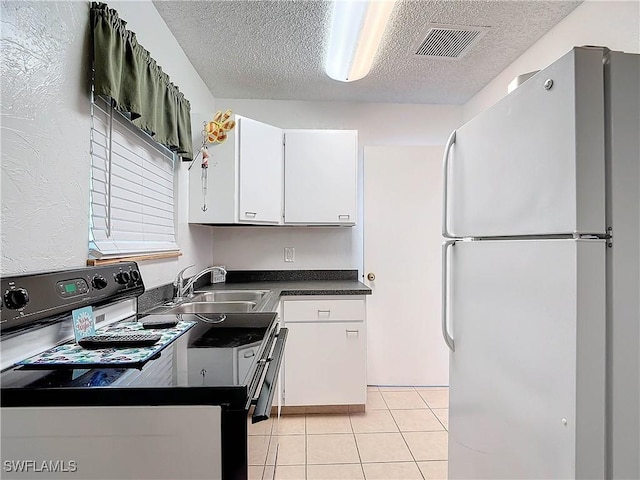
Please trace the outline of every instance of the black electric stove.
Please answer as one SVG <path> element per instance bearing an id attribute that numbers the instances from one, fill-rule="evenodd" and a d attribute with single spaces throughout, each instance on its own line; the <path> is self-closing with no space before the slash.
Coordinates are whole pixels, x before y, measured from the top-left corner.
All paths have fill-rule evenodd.
<path id="1" fill-rule="evenodd" d="M 278 327 L 276 313 L 231 313 L 220 315 L 153 315 L 154 319 L 167 319 L 197 322 L 194 326 L 152 358 L 138 368 L 121 368 L 116 365 L 108 368 L 28 367 L 12 365 L 0 374 L 2 407 L 96 406 L 213 405 L 221 405 L 222 449 L 222 478 L 247 478 L 247 415 L 253 405 L 253 423 L 269 418 L 278 372 L 283 354 L 287 331 Z M 109 268 L 99 267 L 1 279 L 4 298 L 2 313 L 2 341 L 10 340 L 13 345 L 35 332 L 53 328 L 52 323 L 70 322 L 70 310 L 81 306 L 102 304 L 138 295 L 145 290 L 136 264 L 128 263 Z M 120 321 L 126 323 L 142 320 L 133 316 Z M 128 274 L 124 283 L 122 276 L 123 271 Z M 53 308 L 47 301 L 57 303 Z"/>
<path id="2" fill-rule="evenodd" d="M 41 398 L 50 394 L 41 390 L 52 389 L 58 397 L 62 392 L 75 397 L 91 394 L 86 389 L 100 389 L 100 395 L 108 398 L 112 390 L 120 396 L 132 389 L 147 389 L 159 392 L 174 389 L 181 391 L 186 397 L 192 389 L 209 390 L 209 396 L 236 408 L 248 408 L 255 397 L 263 367 L 269 360 L 277 333 L 276 313 L 232 313 L 212 316 L 215 323 L 208 323 L 205 315 L 154 315 L 154 319 L 163 318 L 197 323 L 193 327 L 160 352 L 160 356 L 153 358 L 137 368 L 120 368 L 116 365 L 96 368 L 45 366 L 15 366 L 3 371 L 0 377 L 2 388 L 2 406 L 13 406 L 42 405 Z M 123 324 L 144 320 L 135 316 L 119 322 Z M 71 400 L 62 395 L 57 404 L 62 404 Z"/>

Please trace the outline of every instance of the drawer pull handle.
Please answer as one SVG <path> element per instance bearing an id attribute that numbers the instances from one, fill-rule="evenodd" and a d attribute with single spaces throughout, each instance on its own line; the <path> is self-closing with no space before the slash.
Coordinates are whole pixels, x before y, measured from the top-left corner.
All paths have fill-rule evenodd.
<path id="1" fill-rule="evenodd" d="M 346 333 L 348 334 L 355 333 L 356 335 L 359 334 L 359 329 L 346 329 Z"/>
<path id="2" fill-rule="evenodd" d="M 350 215 L 346 214 L 340 214 L 342 215 L 338 215 L 340 221 L 341 220 L 348 220 L 350 219 Z"/>
<path id="3" fill-rule="evenodd" d="M 330 315 L 330 310 L 318 310 L 318 317 L 324 316 L 325 317 L 329 317 Z"/>
<path id="4" fill-rule="evenodd" d="M 257 212 L 251 212 L 247 211 L 246 213 L 245 211 L 245 216 L 251 218 L 255 218 L 257 216 Z"/>
<path id="5" fill-rule="evenodd" d="M 255 351 L 251 350 L 253 351 L 246 352 L 243 354 L 244 358 L 250 358 L 254 356 L 255 356 Z"/>

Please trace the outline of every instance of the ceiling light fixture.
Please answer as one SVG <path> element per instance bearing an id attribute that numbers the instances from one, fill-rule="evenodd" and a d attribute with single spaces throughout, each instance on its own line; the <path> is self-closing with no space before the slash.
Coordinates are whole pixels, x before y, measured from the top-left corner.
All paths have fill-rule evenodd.
<path id="1" fill-rule="evenodd" d="M 396 0 L 336 0 L 334 4 L 326 69 L 327 74 L 333 79 L 345 82 L 349 82 L 361 79 L 369 73 L 376 53 Z"/>

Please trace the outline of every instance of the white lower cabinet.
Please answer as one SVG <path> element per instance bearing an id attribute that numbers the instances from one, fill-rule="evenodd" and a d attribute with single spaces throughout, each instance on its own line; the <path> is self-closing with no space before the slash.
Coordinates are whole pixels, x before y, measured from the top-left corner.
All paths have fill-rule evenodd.
<path id="1" fill-rule="evenodd" d="M 283 300 L 283 311 L 285 327 L 289 329 L 284 364 L 284 406 L 356 405 L 366 404 L 366 342 L 365 301 L 362 297 L 346 300 L 319 300 L 315 296 L 313 300 L 298 299 L 292 300 Z"/>

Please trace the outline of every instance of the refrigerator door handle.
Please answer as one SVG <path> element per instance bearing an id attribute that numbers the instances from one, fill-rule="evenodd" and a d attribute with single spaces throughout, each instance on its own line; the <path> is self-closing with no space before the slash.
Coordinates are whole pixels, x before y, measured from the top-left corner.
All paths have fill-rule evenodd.
<path id="1" fill-rule="evenodd" d="M 443 160 L 443 191 L 442 214 L 442 236 L 446 238 L 456 238 L 448 231 L 448 182 L 449 160 L 451 149 L 456 139 L 456 130 L 454 130 L 449 137 L 445 146 L 445 150 Z"/>
<path id="2" fill-rule="evenodd" d="M 458 240 L 450 240 L 442 243 L 442 311 L 441 315 L 443 339 L 451 351 L 455 351 L 454 339 L 449 335 L 448 326 L 447 305 L 448 307 L 448 264 L 447 255 L 449 247 L 453 247 Z"/>

